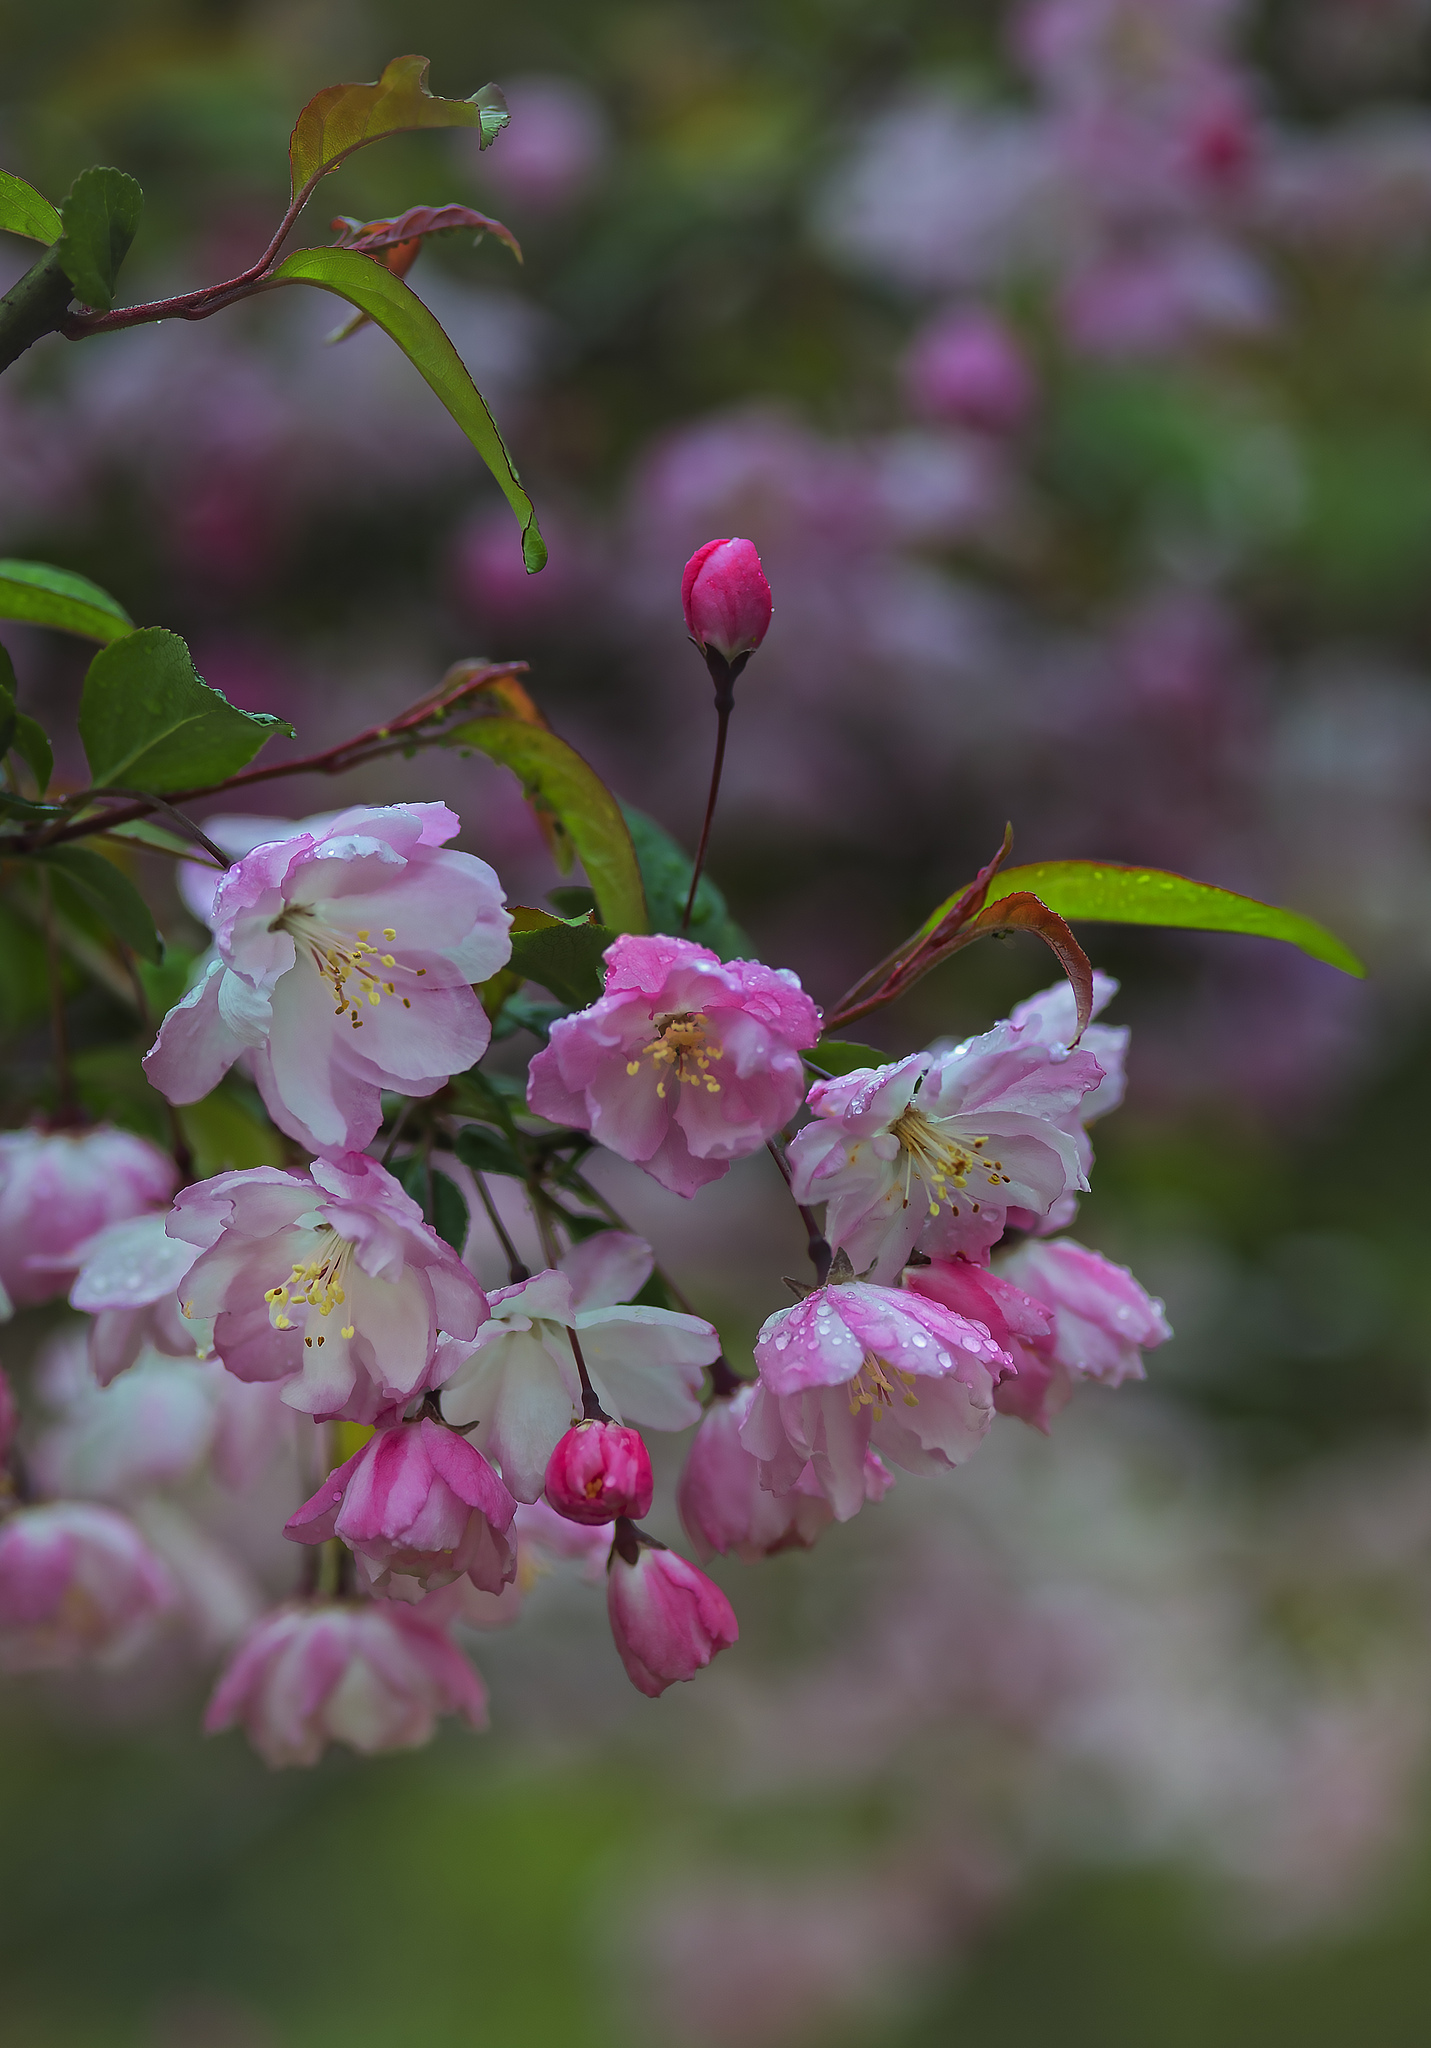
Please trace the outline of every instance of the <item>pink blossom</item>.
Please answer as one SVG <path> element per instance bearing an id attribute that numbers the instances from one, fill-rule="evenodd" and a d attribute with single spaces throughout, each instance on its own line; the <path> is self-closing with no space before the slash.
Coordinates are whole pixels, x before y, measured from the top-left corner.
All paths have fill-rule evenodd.
<path id="1" fill-rule="evenodd" d="M 961 1258 L 905 1270 L 903 1286 L 983 1325 L 1012 1358 L 1014 1370 L 998 1381 L 993 1400 L 998 1413 L 1012 1415 L 1046 1432 L 1048 1419 L 1062 1407 L 1073 1391 L 1068 1375 L 1053 1357 L 1053 1311 L 999 1275 Z"/>
<path id="2" fill-rule="evenodd" d="M 46 1132 L 36 1128 L 0 1133 L 0 1315 L 65 1294 L 81 1262 L 82 1248 L 105 1226 L 167 1203 L 179 1178 L 172 1160 L 149 1141 L 104 1123 L 89 1130 Z"/>
<path id="3" fill-rule="evenodd" d="M 1161 1302 L 1147 1293 L 1127 1270 L 1067 1238 L 1050 1241 L 1030 1241 L 1001 1261 L 1002 1273 L 1018 1287 L 1053 1310 L 1052 1358 L 1076 1377 L 1096 1379 L 1110 1386 L 1145 1377 L 1141 1353 L 1162 1343 L 1172 1335 Z"/>
<path id="4" fill-rule="evenodd" d="M 550 1045 L 531 1060 L 527 1099 L 535 1114 L 588 1130 L 607 1148 L 640 1165 L 666 1188 L 687 1196 L 726 1173 L 732 1160 L 758 1150 L 797 1111 L 806 1082 L 800 1052 L 819 1036 L 819 1013 L 792 973 L 745 961 L 721 963 L 711 950 L 679 938 L 621 936 L 607 951 L 605 993 L 594 1005 L 553 1025 Z"/>
<path id="5" fill-rule="evenodd" d="M 755 547 L 748 539 L 735 538 L 707 541 L 686 563 L 682 578 L 681 597 L 687 630 L 703 653 L 712 649 L 730 666 L 741 663 L 763 642 L 773 614 L 772 596 Z"/>
<path id="6" fill-rule="evenodd" d="M 653 1483 L 649 1454 L 638 1431 L 621 1425 L 585 1419 L 566 1432 L 553 1451 L 546 1470 L 544 1491 L 547 1502 L 563 1517 L 582 1524 L 605 1524 L 623 1516 L 638 1520 L 651 1510 Z"/>
<path id="7" fill-rule="evenodd" d="M 797 1201 L 826 1204 L 825 1231 L 831 1244 L 846 1251 L 856 1271 L 891 1280 L 917 1241 L 933 1255 L 982 1254 L 1002 1233 L 1010 1209 L 1043 1217 L 1068 1190 L 1087 1187 L 1075 1135 L 1077 1105 L 1104 1077 L 1092 1054 L 1042 1042 L 1036 1026 L 1005 1021 L 964 1045 L 914 1055 L 894 1064 L 815 1084 L 807 1103 L 817 1119 L 798 1133 L 789 1152 Z"/>
<path id="8" fill-rule="evenodd" d="M 806 1465 L 839 1520 L 849 1520 L 868 1498 L 866 1456 L 872 1442 L 882 1456 L 909 1472 L 932 1471 L 961 1463 L 973 1453 L 992 1422 L 994 1386 L 1014 1361 L 983 1325 L 919 1295 L 854 1281 L 821 1288 L 793 1307 L 767 1318 L 754 1349 L 760 1372 L 760 1389 L 739 1432 L 742 1444 L 759 1461 L 761 1485 L 780 1495 L 799 1483 Z"/>
<path id="9" fill-rule="evenodd" d="M 318 1543 L 336 1536 L 355 1553 L 367 1588 L 394 1598 L 418 1600 L 426 1588 L 444 1586 L 465 1574 L 481 1590 L 497 1595 L 516 1573 L 516 1551 L 509 1538 L 516 1502 L 483 1456 L 461 1436 L 425 1416 L 415 1422 L 383 1427 L 330 1475 L 287 1523 L 285 1533 L 296 1542 Z"/>
<path id="10" fill-rule="evenodd" d="M 128 1518 L 108 1507 L 65 1501 L 20 1509 L 0 1524 L 0 1669 L 12 1672 L 70 1668 L 88 1661 L 110 1666 L 125 1663 L 147 1647 L 160 1620 L 176 1601 L 172 1577 Z"/>
<path id="11" fill-rule="evenodd" d="M 445 805 L 436 803 L 348 809 L 322 827 L 258 846 L 226 873 L 213 898 L 215 957 L 204 978 L 167 1017 L 144 1063 L 152 1083 L 176 1103 L 206 1096 L 245 1050 L 268 1110 L 282 1130 L 317 1151 L 340 1152 L 368 1144 L 380 1124 L 383 1088 L 425 1097 L 480 1058 L 490 1041 L 489 1021 L 471 984 L 487 979 L 510 957 L 509 922 L 497 877 L 484 861 L 444 847 L 460 823 Z"/>
<path id="12" fill-rule="evenodd" d="M 677 1489 L 677 1504 L 683 1526 L 702 1562 L 731 1551 L 748 1563 L 793 1547 L 811 1547 L 835 1516 L 809 1463 L 789 1490 L 778 1495 L 762 1487 L 759 1462 L 741 1442 L 739 1433 L 758 1396 L 758 1385 L 752 1381 L 729 1398 L 715 1400 L 707 1410 L 689 1450 Z M 874 1452 L 866 1452 L 864 1464 L 865 1500 L 878 1502 L 893 1481 Z"/>
<path id="13" fill-rule="evenodd" d="M 443 1632 L 391 1602 L 335 1603 L 292 1602 L 274 1609 L 253 1627 L 220 1679 L 205 1714 L 204 1727 L 211 1735 L 241 1723 L 259 1754 L 273 1767 L 315 1764 L 329 1741 L 341 1741 L 364 1755 L 420 1746 L 432 1738 L 438 1716 L 458 1711 L 473 1729 L 486 1725 L 486 1694 L 480 1677 Z"/>
<path id="14" fill-rule="evenodd" d="M 632 1683 L 647 1697 L 656 1698 L 673 1683 L 692 1679 L 715 1655 L 738 1640 L 738 1623 L 728 1599 L 711 1580 L 670 1549 L 637 1543 L 634 1532 L 624 1540 L 619 1528 L 608 1572 L 608 1612 L 617 1651 Z"/>
<path id="15" fill-rule="evenodd" d="M 201 1320 L 184 1318 L 176 1291 L 198 1255 L 196 1246 L 168 1235 L 164 1215 L 155 1212 L 111 1225 L 82 1247 L 83 1261 L 69 1295 L 71 1306 L 90 1314 L 89 1347 L 96 1378 L 105 1386 L 149 1348 L 179 1359 L 208 1355 L 211 1333 Z"/>
<path id="16" fill-rule="evenodd" d="M 91 1376 L 69 1391 L 61 1420 L 38 1436 L 30 1458 L 30 1471 L 47 1494 L 118 1500 L 146 1490 L 178 1486 L 196 1475 L 213 1446 L 223 1370 L 166 1358 L 150 1352 L 110 1387 L 101 1387 Z"/>
<path id="17" fill-rule="evenodd" d="M 699 1419 L 702 1372 L 720 1353 L 720 1334 L 704 1319 L 640 1304 L 577 1308 L 568 1274 L 550 1269 L 490 1297 L 491 1320 L 477 1333 L 476 1345 L 441 1390 L 444 1419 L 471 1431 L 472 1440 L 500 1466 L 506 1484 L 520 1502 L 536 1502 L 543 1489 L 548 1462 L 560 1439 L 582 1415 L 582 1391 L 571 1340 L 575 1331 L 592 1385 L 605 1411 L 619 1420 L 662 1430 L 681 1430 Z M 622 1233 L 625 1242 L 603 1255 L 606 1265 L 585 1261 L 581 1276 L 598 1297 L 633 1272 L 631 1247 L 642 1243 Z"/>
<path id="18" fill-rule="evenodd" d="M 1009 433 L 1024 424 L 1037 397 L 1032 372 L 1020 345 L 1003 320 L 980 307 L 955 307 L 940 315 L 916 336 L 904 365 L 905 386 L 918 413 L 995 433 Z"/>
<path id="19" fill-rule="evenodd" d="M 229 1371 L 244 1381 L 282 1381 L 284 1402 L 309 1414 L 372 1421 L 381 1409 L 443 1383 L 463 1354 L 452 1345 L 469 1343 L 488 1316 L 486 1297 L 465 1265 L 423 1220 L 419 1207 L 382 1167 L 356 1152 L 335 1161 L 315 1160 L 309 1176 L 263 1167 L 226 1173 L 182 1191 L 168 1223 L 171 1235 L 204 1248 L 184 1282 L 184 1314 L 214 1320 L 214 1349 Z"/>

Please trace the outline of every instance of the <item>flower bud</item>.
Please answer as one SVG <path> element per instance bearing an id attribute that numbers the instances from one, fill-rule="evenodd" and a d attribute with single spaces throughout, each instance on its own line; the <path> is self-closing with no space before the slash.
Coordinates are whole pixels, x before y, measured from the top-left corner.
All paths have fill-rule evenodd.
<path id="1" fill-rule="evenodd" d="M 675 1552 L 642 1544 L 631 1562 L 619 1531 L 608 1574 L 608 1612 L 617 1651 L 634 1686 L 648 1697 L 657 1697 L 672 1683 L 689 1680 L 716 1655 L 738 1639 L 738 1623 L 728 1599 L 711 1580 Z"/>
<path id="2" fill-rule="evenodd" d="M 682 600 L 687 630 L 703 653 L 711 649 L 731 665 L 745 658 L 763 642 L 774 610 L 770 589 L 753 542 L 738 537 L 709 541 L 688 560 L 682 577 Z"/>
<path id="3" fill-rule="evenodd" d="M 568 1430 L 551 1455 L 545 1475 L 545 1498 L 557 1512 L 573 1522 L 602 1525 L 623 1516 L 638 1520 L 650 1510 L 653 1496 L 653 1478 L 647 1450 L 639 1431 L 617 1424 L 588 1419 Z"/>

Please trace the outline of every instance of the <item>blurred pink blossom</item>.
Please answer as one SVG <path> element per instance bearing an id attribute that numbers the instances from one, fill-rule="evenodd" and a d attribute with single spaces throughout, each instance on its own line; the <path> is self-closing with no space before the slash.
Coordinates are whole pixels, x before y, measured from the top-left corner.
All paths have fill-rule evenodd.
<path id="1" fill-rule="evenodd" d="M 167 1204 L 179 1177 L 172 1159 L 147 1140 L 104 1123 L 87 1130 L 43 1130 L 35 1127 L 0 1133 L 0 1314 L 65 1295 L 83 1260 L 85 1246 L 107 1225 Z"/>
<path id="2" fill-rule="evenodd" d="M 173 1607 L 177 1595 L 170 1574 L 127 1517 L 106 1506 L 63 1501 L 19 1509 L 0 1524 L 0 1668 L 12 1672 L 69 1668 L 89 1661 L 111 1666 L 128 1663 L 150 1645 L 159 1622 Z"/>

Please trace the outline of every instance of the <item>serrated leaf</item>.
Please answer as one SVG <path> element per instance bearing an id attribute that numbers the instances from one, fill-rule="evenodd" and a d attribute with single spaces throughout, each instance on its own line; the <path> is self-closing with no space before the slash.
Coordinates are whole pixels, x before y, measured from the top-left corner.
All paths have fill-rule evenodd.
<path id="1" fill-rule="evenodd" d="M 876 1068 L 890 1064 L 890 1056 L 870 1046 L 856 1042 L 836 1039 L 821 1039 L 803 1056 L 809 1065 L 833 1077 L 837 1077 L 868 1068 Z"/>
<path id="2" fill-rule="evenodd" d="M 536 573 L 548 559 L 532 503 L 522 487 L 514 463 L 490 411 L 454 345 L 432 313 L 408 286 L 376 260 L 345 249 L 299 250 L 279 264 L 265 284 L 307 283 L 344 299 L 369 317 L 397 343 L 452 415 L 497 480 L 521 527 L 523 560 L 529 573 Z"/>
<path id="3" fill-rule="evenodd" d="M 538 983 L 573 1008 L 584 1008 L 602 996 L 604 985 L 601 956 L 617 935 L 612 929 L 583 918 L 568 921 L 532 907 L 518 906 L 513 909 L 511 933 L 512 947 L 511 966 L 525 978 Z"/>
<path id="4" fill-rule="evenodd" d="M 135 236 L 142 212 L 144 195 L 137 181 L 113 167 L 91 167 L 78 176 L 59 208 L 63 231 L 55 245 L 59 260 L 78 300 L 97 312 L 110 311 L 119 270 Z"/>
<path id="5" fill-rule="evenodd" d="M 217 783 L 243 768 L 275 732 L 292 736 L 293 728 L 282 718 L 242 711 L 197 676 L 186 642 L 164 628 L 145 628 L 133 632 L 95 655 L 86 676 L 79 713 L 79 729 L 95 784 L 165 792 Z"/>
<path id="6" fill-rule="evenodd" d="M 65 631 L 107 644 L 134 631 L 134 623 L 125 610 L 108 593 L 82 575 L 46 564 L 6 558 L 0 560 L 0 615 Z"/>
<path id="7" fill-rule="evenodd" d="M 454 728 L 446 737 L 446 744 L 479 749 L 517 773 L 530 797 L 547 805 L 569 833 L 592 887 L 602 923 L 614 932 L 642 933 L 648 929 L 640 871 L 630 833 L 616 800 L 587 763 L 567 744 L 548 731 L 515 719 L 476 719 Z"/>
<path id="8" fill-rule="evenodd" d="M 458 1134 L 454 1147 L 457 1157 L 474 1171 L 523 1178 L 523 1168 L 514 1151 L 494 1133 L 479 1126 L 467 1126 Z"/>
<path id="9" fill-rule="evenodd" d="M 1031 892 L 1062 918 L 1248 934 L 1285 941 L 1350 975 L 1363 976 L 1363 963 L 1333 934 L 1311 918 L 1166 871 L 1083 861 L 1035 863 L 1001 872 L 987 890 L 988 903 L 1021 891 Z"/>
<path id="10" fill-rule="evenodd" d="M 691 857 L 657 822 L 624 801 L 620 809 L 630 832 L 642 878 L 651 931 L 681 935 L 682 917 L 689 890 L 693 864 Z M 751 944 L 741 927 L 730 917 L 723 893 L 704 872 L 695 897 L 690 924 L 684 936 L 713 950 L 722 960 L 748 956 Z"/>
<path id="11" fill-rule="evenodd" d="M 32 186 L 12 173 L 0 171 L 0 228 L 50 246 L 60 238 L 64 225 L 61 216 L 52 204 Z"/>
<path id="12" fill-rule="evenodd" d="M 37 851 L 33 857 L 57 873 L 126 945 L 143 959 L 155 962 L 162 960 L 164 950 L 150 911 L 141 894 L 113 863 L 90 849 L 67 845 Z"/>
<path id="13" fill-rule="evenodd" d="M 292 193 L 295 203 L 351 152 L 385 136 L 411 130 L 462 126 L 478 128 L 480 148 L 486 148 L 509 119 L 502 92 L 490 84 L 467 100 L 448 100 L 430 94 L 426 84 L 430 60 L 416 54 L 391 59 L 376 83 L 341 83 L 318 92 L 300 112 L 290 138 Z"/>

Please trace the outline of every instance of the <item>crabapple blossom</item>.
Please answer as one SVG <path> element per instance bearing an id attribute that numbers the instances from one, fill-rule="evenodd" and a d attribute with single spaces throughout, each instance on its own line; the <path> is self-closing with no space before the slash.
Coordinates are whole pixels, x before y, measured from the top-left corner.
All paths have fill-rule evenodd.
<path id="1" fill-rule="evenodd" d="M 318 1152 L 339 1152 L 365 1146 L 379 1128 L 383 1088 L 425 1097 L 480 1058 L 490 1041 L 490 1024 L 472 985 L 491 976 L 510 958 L 509 921 L 497 876 L 483 860 L 445 847 L 460 823 L 443 803 L 421 803 L 345 810 L 322 826 L 261 844 L 231 867 L 214 894 L 215 955 L 202 981 L 168 1014 L 144 1064 L 152 1083 L 176 1104 L 201 1099 L 245 1051 L 270 1115 L 282 1130 Z"/>
<path id="2" fill-rule="evenodd" d="M 96 1378 L 104 1386 L 133 1364 L 146 1348 L 178 1358 L 206 1356 L 212 1334 L 201 1320 L 184 1318 L 176 1291 L 198 1255 L 198 1247 L 169 1235 L 164 1214 L 152 1213 L 110 1225 L 83 1246 L 83 1261 L 69 1294 L 70 1306 L 90 1314 L 89 1345 Z"/>
<path id="3" fill-rule="evenodd" d="M 713 650 L 729 668 L 741 667 L 766 636 L 773 612 L 772 596 L 755 547 L 748 539 L 730 538 L 707 541 L 687 562 L 682 577 L 682 604 L 688 633 L 703 653 Z"/>
<path id="4" fill-rule="evenodd" d="M 481 1453 L 455 1432 L 425 1416 L 414 1422 L 382 1426 L 361 1448 L 329 1474 L 311 1498 L 290 1517 L 284 1532 L 294 1541 L 312 1544 L 338 1536 L 357 1556 L 361 1580 L 375 1593 L 416 1602 L 427 1588 L 448 1584 L 465 1574 L 479 1589 L 497 1596 L 517 1572 L 516 1548 L 509 1538 L 516 1502 Z"/>
<path id="5" fill-rule="evenodd" d="M 1075 1378 L 1092 1378 L 1112 1387 L 1145 1376 L 1141 1352 L 1163 1343 L 1172 1335 L 1160 1301 L 1148 1294 L 1126 1269 L 1069 1239 L 1029 1241 L 1000 1261 L 1003 1275 L 1053 1312 L 1052 1358 Z"/>
<path id="6" fill-rule="evenodd" d="M 46 1131 L 35 1127 L 0 1133 L 0 1315 L 65 1294 L 82 1261 L 82 1249 L 107 1225 L 167 1204 L 179 1178 L 172 1159 L 147 1140 L 106 1123 L 89 1129 Z"/>
<path id="7" fill-rule="evenodd" d="M 801 1203 L 826 1202 L 825 1237 L 847 1253 L 855 1269 L 880 1281 L 894 1279 L 917 1240 L 930 1254 L 982 1254 L 1000 1237 L 1011 1209 L 1042 1218 L 1067 1191 L 1087 1187 L 1072 1124 L 1079 1101 L 1104 1078 L 1092 1053 L 1043 1043 L 1036 1027 L 1006 1021 L 964 1044 L 816 1083 L 807 1100 L 816 1120 L 798 1132 L 790 1148 L 793 1192 Z"/>
<path id="8" fill-rule="evenodd" d="M 1021 426 L 1031 411 L 1036 395 L 1032 373 L 1018 342 L 1002 320 L 980 307 L 955 307 L 939 316 L 916 337 L 905 363 L 905 384 L 912 402 L 920 413 L 996 433 L 1007 433 Z"/>
<path id="9" fill-rule="evenodd" d="M 585 1419 L 567 1431 L 553 1451 L 546 1470 L 544 1491 L 547 1502 L 562 1516 L 580 1524 L 610 1523 L 623 1516 L 638 1520 L 651 1510 L 654 1483 L 647 1448 L 637 1430 L 594 1419 Z"/>
<path id="10" fill-rule="evenodd" d="M 853 1516 L 868 1498 L 866 1455 L 873 1443 L 882 1457 L 911 1472 L 931 1471 L 961 1463 L 974 1452 L 993 1419 L 993 1393 L 1001 1373 L 1015 1370 L 1011 1355 L 978 1323 L 923 1297 L 857 1281 L 836 1281 L 766 1320 L 754 1348 L 761 1384 L 738 1436 L 759 1463 L 761 1485 L 780 1495 L 796 1485 L 809 1464 L 815 1482 L 841 1522 Z"/>
<path id="11" fill-rule="evenodd" d="M 170 1574 L 129 1518 L 109 1507 L 82 1502 L 60 1501 L 20 1509 L 0 1524 L 0 1670 L 12 1672 L 71 1668 L 91 1661 L 108 1667 L 127 1663 L 148 1646 L 160 1621 L 175 1604 L 176 1590 Z"/>
<path id="12" fill-rule="evenodd" d="M 711 1580 L 671 1550 L 640 1541 L 629 1522 L 618 1524 L 608 1572 L 608 1613 L 618 1654 L 631 1682 L 647 1697 L 656 1698 L 673 1683 L 692 1679 L 715 1655 L 738 1640 L 738 1622 L 727 1598 Z"/>
<path id="13" fill-rule="evenodd" d="M 691 1315 L 635 1304 L 578 1309 L 568 1275 L 551 1268 L 490 1296 L 491 1319 L 477 1333 L 475 1346 L 442 1388 L 443 1418 L 471 1432 L 471 1440 L 499 1465 L 506 1484 L 519 1501 L 535 1502 L 543 1490 L 548 1462 L 559 1441 L 582 1415 L 582 1386 L 571 1339 L 575 1332 L 592 1386 L 603 1408 L 616 1419 L 664 1430 L 681 1430 L 699 1419 L 702 1372 L 720 1353 L 720 1337 L 711 1324 Z"/>
<path id="14" fill-rule="evenodd" d="M 796 1113 L 806 1086 L 800 1053 L 819 1037 L 819 1013 L 792 973 L 747 961 L 722 962 L 707 948 L 674 936 L 621 936 L 606 951 L 605 993 L 590 1007 L 552 1024 L 550 1045 L 531 1060 L 527 1100 L 534 1112 L 555 1122 L 577 1126 L 675 1192 L 687 1196 L 726 1173 L 732 1161 L 757 1150 Z"/>
<path id="15" fill-rule="evenodd" d="M 472 1273 L 425 1222 L 420 1209 L 390 1174 L 364 1154 L 351 1153 L 337 1160 L 315 1159 L 308 1175 L 261 1167 L 230 1172 L 182 1191 L 167 1224 L 175 1238 L 204 1248 L 184 1281 L 184 1314 L 214 1320 L 214 1350 L 231 1373 L 245 1381 L 283 1381 L 283 1401 L 314 1416 L 372 1421 L 383 1408 L 441 1384 L 487 1316 L 487 1300 Z"/>
<path id="16" fill-rule="evenodd" d="M 961 1257 L 907 1269 L 902 1279 L 905 1288 L 984 1325 L 1015 1362 L 1015 1374 L 1002 1378 L 994 1390 L 994 1406 L 999 1413 L 1013 1415 L 1046 1431 L 1048 1417 L 1063 1405 L 1072 1389 L 1067 1376 L 1052 1358 L 1053 1311 L 1000 1275 Z"/>
<path id="17" fill-rule="evenodd" d="M 731 1551 L 748 1563 L 793 1547 L 811 1547 L 835 1515 L 808 1463 L 788 1491 L 776 1494 L 761 1486 L 759 1462 L 741 1441 L 739 1433 L 759 1393 L 758 1384 L 750 1381 L 728 1398 L 714 1400 L 707 1410 L 691 1444 L 677 1488 L 677 1504 L 683 1526 L 702 1562 Z M 865 1500 L 880 1500 L 893 1480 L 876 1455 L 867 1450 L 864 1462 Z"/>
<path id="18" fill-rule="evenodd" d="M 254 1747 L 271 1767 L 315 1764 L 330 1741 L 340 1741 L 364 1755 L 420 1746 L 432 1738 L 438 1716 L 456 1712 L 477 1730 L 486 1725 L 486 1693 L 480 1677 L 442 1630 L 393 1602 L 291 1602 L 269 1612 L 254 1626 L 221 1676 L 204 1716 L 205 1731 L 212 1734 L 242 1724 Z"/>

